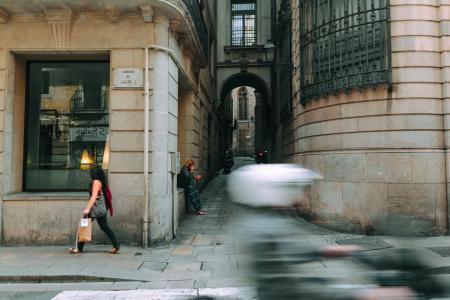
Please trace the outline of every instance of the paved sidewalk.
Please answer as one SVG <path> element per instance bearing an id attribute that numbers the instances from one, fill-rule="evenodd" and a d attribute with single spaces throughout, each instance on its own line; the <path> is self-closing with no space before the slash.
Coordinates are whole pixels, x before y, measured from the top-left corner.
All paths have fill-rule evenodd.
<path id="1" fill-rule="evenodd" d="M 251 288 L 253 284 L 246 273 L 246 262 L 250 254 L 245 252 L 228 224 L 231 217 L 245 218 L 245 212 L 239 209 L 227 199 L 225 189 L 227 175 L 221 175 L 212 181 L 201 195 L 204 206 L 208 211 L 207 216 L 188 214 L 180 227 L 176 240 L 168 247 L 153 249 L 144 249 L 137 247 L 123 247 L 119 255 L 108 254 L 109 246 L 87 245 L 85 254 L 75 255 L 67 255 L 67 247 L 0 247 L 0 299 L 48 299 L 63 291 L 107 291 L 130 290 L 128 298 L 123 293 L 116 299 L 138 299 L 132 295 L 147 293 L 149 299 L 159 293 L 154 299 L 175 299 L 178 292 L 187 293 L 197 299 L 203 293 L 211 295 L 227 295 L 228 299 L 249 299 L 253 297 Z M 355 242 L 365 247 L 375 254 L 387 253 L 398 247 L 418 248 L 434 269 L 439 267 L 442 274 L 450 274 L 450 239 L 446 237 L 414 238 L 368 237 L 338 233 L 323 229 L 298 219 L 298 234 L 294 237 L 303 243 L 317 246 L 329 244 Z M 325 259 L 304 266 L 299 272 L 312 276 L 332 276 L 337 277 L 351 274 L 360 267 L 351 260 L 334 261 Z M 80 294 L 65 292 L 55 299 L 92 299 L 94 295 L 87 292 L 88 298 L 82 298 Z M 97 293 L 96 299 L 111 299 L 118 294 Z M 33 297 L 27 298 L 27 293 L 35 293 Z M 154 290 L 146 292 L 133 290 Z M 163 293 L 168 298 L 160 298 Z M 233 293 L 241 296 L 229 296 Z"/>

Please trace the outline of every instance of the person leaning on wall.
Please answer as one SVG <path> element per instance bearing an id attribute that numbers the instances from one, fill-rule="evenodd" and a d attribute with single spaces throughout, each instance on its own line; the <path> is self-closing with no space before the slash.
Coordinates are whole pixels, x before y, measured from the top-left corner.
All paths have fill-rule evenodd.
<path id="1" fill-rule="evenodd" d="M 182 188 L 184 188 L 185 194 L 190 203 L 197 213 L 199 215 L 206 215 L 206 210 L 202 209 L 199 192 L 197 186 L 197 181 L 201 180 L 202 176 L 200 175 L 196 176 L 195 177 L 193 173 L 195 169 L 195 163 L 192 159 L 188 159 L 182 168 L 179 177 L 179 183 Z"/>

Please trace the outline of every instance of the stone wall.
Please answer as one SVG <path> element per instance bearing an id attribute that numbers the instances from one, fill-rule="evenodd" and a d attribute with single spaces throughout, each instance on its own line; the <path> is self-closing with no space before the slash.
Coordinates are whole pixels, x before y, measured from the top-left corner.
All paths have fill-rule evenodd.
<path id="1" fill-rule="evenodd" d="M 448 43 L 447 21 L 449 12 L 448 3 L 428 0 L 414 1 L 391 0 L 391 17 L 393 88 L 391 94 L 385 86 L 360 91 L 354 90 L 347 94 L 342 92 L 337 95 L 310 101 L 306 106 L 300 106 L 298 96 L 294 100 L 294 119 L 284 128 L 284 155 L 287 160 L 300 163 L 322 174 L 325 178 L 312 188 L 310 197 L 304 201 L 302 211 L 316 222 L 337 229 L 383 234 L 424 235 L 444 233 L 448 230 L 445 143 L 446 122 L 444 122 L 442 101 L 448 86 L 444 66 Z M 294 61 L 298 67 L 299 47 L 298 34 L 293 33 L 293 53 Z M 298 68 L 294 74 L 293 87 L 298 91 Z M 298 17 L 297 5 L 293 5 L 293 15 Z M 293 28 L 298 28 L 298 21 L 294 20 Z"/>

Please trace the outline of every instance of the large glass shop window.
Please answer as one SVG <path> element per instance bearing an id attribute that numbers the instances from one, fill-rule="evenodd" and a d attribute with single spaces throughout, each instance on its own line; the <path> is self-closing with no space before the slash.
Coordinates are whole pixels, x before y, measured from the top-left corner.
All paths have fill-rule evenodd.
<path id="1" fill-rule="evenodd" d="M 109 63 L 105 62 L 30 62 L 28 70 L 26 109 L 26 131 L 24 173 L 24 190 L 30 191 L 73 190 L 86 190 L 89 184 L 89 168 L 102 165 L 109 155 L 105 150 L 106 141 L 108 137 L 109 125 L 108 105 L 109 101 Z"/>

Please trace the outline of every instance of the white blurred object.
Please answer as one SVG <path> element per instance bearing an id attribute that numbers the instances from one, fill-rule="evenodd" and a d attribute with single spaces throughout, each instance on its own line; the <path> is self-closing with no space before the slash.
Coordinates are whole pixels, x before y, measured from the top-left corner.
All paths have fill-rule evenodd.
<path id="1" fill-rule="evenodd" d="M 231 197 L 232 201 L 249 206 L 256 207 L 289 207 L 294 205 L 302 195 L 304 187 L 313 183 L 313 181 L 322 178 L 319 174 L 294 164 L 266 164 L 262 165 L 251 165 L 242 167 L 234 171 L 230 176 L 228 182 L 228 191 Z"/>

